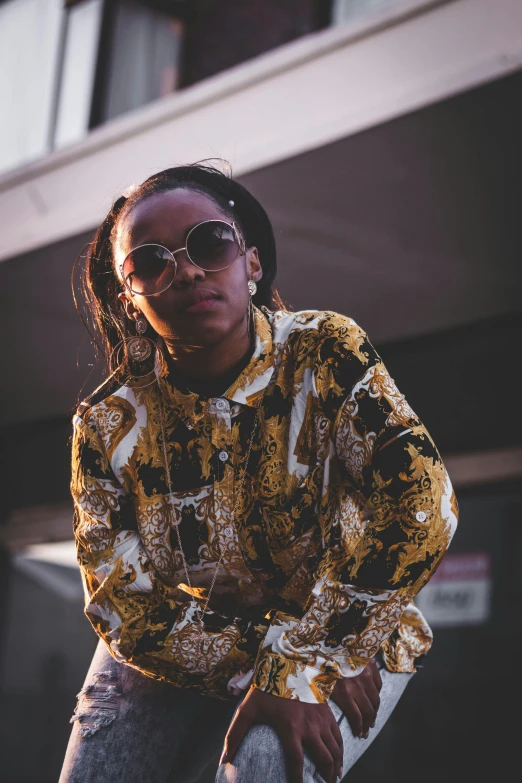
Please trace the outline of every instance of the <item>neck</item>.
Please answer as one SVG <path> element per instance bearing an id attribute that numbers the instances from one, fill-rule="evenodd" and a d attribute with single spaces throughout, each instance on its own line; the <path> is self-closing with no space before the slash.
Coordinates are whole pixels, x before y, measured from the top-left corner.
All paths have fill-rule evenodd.
<path id="1" fill-rule="evenodd" d="M 242 323 L 239 331 L 234 331 L 232 335 L 227 335 L 219 342 L 210 346 L 183 346 L 173 339 L 164 338 L 169 354 L 170 362 L 174 372 L 183 377 L 189 388 L 198 392 L 202 384 L 211 383 L 213 388 L 219 387 L 221 381 L 226 382 L 227 387 L 235 380 L 231 376 L 236 369 L 238 374 L 248 362 L 254 347 L 254 340 L 250 338 L 246 325 Z"/>

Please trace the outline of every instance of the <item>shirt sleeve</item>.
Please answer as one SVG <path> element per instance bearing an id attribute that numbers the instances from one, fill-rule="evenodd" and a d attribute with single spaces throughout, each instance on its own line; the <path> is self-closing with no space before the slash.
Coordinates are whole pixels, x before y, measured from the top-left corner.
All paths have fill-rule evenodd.
<path id="1" fill-rule="evenodd" d="M 109 462 L 104 444 L 93 425 L 76 416 L 74 422 L 71 490 L 74 503 L 74 531 L 85 596 L 85 613 L 97 634 L 106 642 L 113 657 L 138 669 L 150 676 L 171 681 L 181 687 L 186 683 L 174 664 L 176 649 L 182 645 L 184 635 L 193 631 L 196 602 L 178 589 L 163 582 L 153 567 L 138 533 L 133 505 L 129 496 L 116 478 Z"/>
<path id="2" fill-rule="evenodd" d="M 416 593 L 427 583 L 451 541 L 457 522 L 457 503 L 446 471 L 432 439 L 398 389 L 364 333 L 353 322 L 344 337 L 338 336 L 316 372 L 316 392 L 331 413 L 330 475 L 325 496 L 336 486 L 340 509 L 335 514 L 324 507 L 323 552 L 306 610 L 300 619 L 279 612 L 267 634 L 254 671 L 253 686 L 279 696 L 310 702 L 326 702 L 338 678 L 358 675 L 389 638 Z M 334 405 L 336 391 L 341 404 Z M 349 379 L 360 372 L 353 384 Z"/>

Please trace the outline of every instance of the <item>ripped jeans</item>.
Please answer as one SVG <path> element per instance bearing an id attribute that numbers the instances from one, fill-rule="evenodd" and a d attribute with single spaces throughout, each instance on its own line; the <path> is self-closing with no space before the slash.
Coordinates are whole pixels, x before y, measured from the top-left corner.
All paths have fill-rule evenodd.
<path id="1" fill-rule="evenodd" d="M 197 783 L 205 772 L 207 781 L 211 765 L 216 773 L 216 783 L 284 783 L 286 779 L 282 747 L 276 732 L 270 727 L 263 725 L 253 726 L 244 739 L 232 763 L 217 767 L 227 729 L 240 700 L 227 702 L 205 697 L 194 691 L 182 690 L 144 676 L 139 671 L 114 660 L 100 640 L 71 721 L 73 727 L 59 783 Z M 335 703 L 329 703 L 342 733 L 344 747 L 343 775 L 348 771 L 371 743 L 389 717 L 413 674 L 390 673 L 376 657 L 382 679 L 381 702 L 375 726 L 366 740 L 354 737 L 346 719 Z M 305 754 L 303 783 L 325 783 Z"/>

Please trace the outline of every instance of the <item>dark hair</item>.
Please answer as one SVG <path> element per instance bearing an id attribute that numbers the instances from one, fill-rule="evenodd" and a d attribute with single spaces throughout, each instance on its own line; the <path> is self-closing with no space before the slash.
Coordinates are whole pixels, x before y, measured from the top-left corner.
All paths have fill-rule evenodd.
<path id="1" fill-rule="evenodd" d="M 194 164 L 170 168 L 153 175 L 133 190 L 128 197 L 122 196 L 116 200 L 88 247 L 81 272 L 81 288 L 86 306 L 84 322 L 91 333 L 110 367 L 110 356 L 115 347 L 129 334 L 128 323 L 123 306 L 117 298 L 122 286 L 114 268 L 113 243 L 118 223 L 135 205 L 150 196 L 175 189 L 185 188 L 208 195 L 224 212 L 238 223 L 248 246 L 257 246 L 263 273 L 253 300 L 257 306 L 265 306 L 270 309 L 285 309 L 284 305 L 277 291 L 273 286 L 276 273 L 276 248 L 273 230 L 269 217 L 261 205 L 251 193 L 228 174 L 203 161 Z M 228 201 L 235 202 L 233 208 Z"/>

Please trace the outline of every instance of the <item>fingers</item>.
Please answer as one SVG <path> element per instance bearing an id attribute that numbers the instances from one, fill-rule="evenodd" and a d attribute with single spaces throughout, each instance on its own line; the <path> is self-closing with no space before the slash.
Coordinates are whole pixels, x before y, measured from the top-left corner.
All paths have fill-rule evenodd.
<path id="1" fill-rule="evenodd" d="M 375 658 L 372 658 L 369 664 L 373 664 L 370 669 L 372 676 L 373 681 L 379 693 L 382 688 L 382 680 L 379 669 L 376 663 Z"/>
<path id="2" fill-rule="evenodd" d="M 220 760 L 220 764 L 228 763 L 232 761 L 244 737 L 253 724 L 252 718 L 239 707 L 231 723 L 225 738 L 223 752 Z"/>
<path id="3" fill-rule="evenodd" d="M 342 680 L 339 680 L 334 689 L 331 698 L 338 706 L 347 719 L 354 736 L 361 736 L 363 725 L 361 713 L 355 701 L 354 696 L 356 689 L 354 682 L 351 678 L 346 678 Z"/>
<path id="4" fill-rule="evenodd" d="M 331 755 L 333 760 L 334 778 L 342 777 L 343 761 L 343 745 L 342 736 L 337 723 L 333 720 L 330 732 L 326 731 L 322 734 L 323 741 Z"/>
<path id="5" fill-rule="evenodd" d="M 352 697 L 347 697 L 345 698 L 339 698 L 338 705 L 340 707 L 347 719 L 354 736 L 359 737 L 363 735 L 363 719 L 358 705 Z"/>
<path id="6" fill-rule="evenodd" d="M 344 745 L 342 735 L 338 725 L 336 721 L 334 720 L 331 725 L 331 732 L 338 746 L 340 753 L 340 759 L 343 763 L 344 753 Z"/>
<path id="7" fill-rule="evenodd" d="M 373 717 L 370 718 L 369 723 L 369 727 L 374 727 L 377 715 L 380 705 L 380 691 L 382 687 L 382 680 L 374 657 L 369 662 L 366 668 L 365 687 L 365 693 L 371 704 L 374 712 Z M 364 719 L 364 712 L 361 708 L 361 710 Z"/>
<path id="8" fill-rule="evenodd" d="M 356 701 L 362 717 L 362 729 L 361 733 L 363 738 L 367 738 L 369 730 L 375 723 L 376 713 L 369 698 L 366 693 L 360 692 L 356 697 Z"/>
<path id="9" fill-rule="evenodd" d="M 369 674 L 365 676 L 361 675 L 356 678 L 346 678 L 340 687 L 336 688 L 332 694 L 332 698 L 346 716 L 354 735 L 358 737 L 367 737 L 370 728 L 374 726 L 380 703 L 380 697 L 372 679 Z"/>
<path id="10" fill-rule="evenodd" d="M 283 746 L 283 750 L 285 758 L 288 783 L 303 783 L 303 751 L 300 741 L 296 740 L 295 736 L 285 734 L 280 737 Z"/>
<path id="11" fill-rule="evenodd" d="M 308 742 L 306 746 L 307 753 L 312 761 L 315 765 L 317 770 L 327 783 L 336 783 L 340 766 L 342 762 L 339 757 L 339 749 L 330 731 L 329 736 L 315 736 L 312 741 Z M 330 749 L 325 743 L 325 739 L 330 745 Z"/>
<path id="12" fill-rule="evenodd" d="M 369 680 L 366 685 L 365 692 L 372 706 L 374 713 L 373 718 L 374 722 L 376 715 L 380 706 L 380 696 L 378 691 L 373 680 Z"/>

